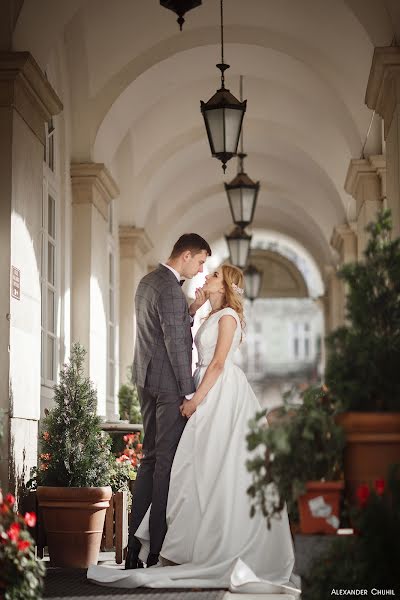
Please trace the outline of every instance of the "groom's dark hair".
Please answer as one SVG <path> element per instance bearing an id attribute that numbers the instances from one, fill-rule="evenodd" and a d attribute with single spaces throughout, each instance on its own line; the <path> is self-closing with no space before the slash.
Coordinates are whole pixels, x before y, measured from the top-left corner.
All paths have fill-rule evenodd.
<path id="1" fill-rule="evenodd" d="M 178 239 L 173 248 L 170 258 L 176 258 L 182 254 L 183 252 L 190 251 L 192 255 L 197 254 L 204 250 L 205 250 L 210 257 L 212 253 L 209 245 L 204 238 L 195 233 L 188 233 L 184 234 Z"/>

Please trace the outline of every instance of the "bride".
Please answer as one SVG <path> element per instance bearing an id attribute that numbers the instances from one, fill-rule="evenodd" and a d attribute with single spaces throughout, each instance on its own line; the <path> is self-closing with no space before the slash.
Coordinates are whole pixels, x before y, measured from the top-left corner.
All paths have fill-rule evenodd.
<path id="1" fill-rule="evenodd" d="M 212 310 L 197 332 L 195 340 L 199 358 L 194 376 L 197 389 L 192 399 L 184 401 L 180 408 L 181 412 L 188 420 L 177 449 L 172 467 L 167 508 L 167 532 L 161 551 L 158 565 L 145 569 L 126 570 L 97 566 L 89 567 L 88 578 L 94 582 L 115 587 L 132 588 L 142 586 L 164 588 L 228 588 L 232 591 L 299 594 L 299 590 L 292 587 L 291 577 L 294 563 L 294 554 L 286 506 L 269 531 L 263 516 L 259 511 L 250 519 L 250 501 L 246 491 L 251 483 L 251 477 L 246 468 L 246 461 L 249 457 L 246 445 L 248 422 L 261 408 L 242 370 L 234 364 L 233 357 L 240 344 L 243 334 L 243 272 L 234 266 L 224 265 L 207 277 L 203 290 L 209 298 Z M 146 561 L 149 550 L 149 509 L 135 534 L 142 544 L 141 559 Z"/>

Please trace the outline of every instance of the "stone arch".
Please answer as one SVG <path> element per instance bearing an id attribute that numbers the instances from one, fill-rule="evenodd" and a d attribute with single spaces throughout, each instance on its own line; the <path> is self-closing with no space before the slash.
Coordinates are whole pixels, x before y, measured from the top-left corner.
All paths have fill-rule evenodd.
<path id="1" fill-rule="evenodd" d="M 270 250 L 256 249 L 251 252 L 250 263 L 262 271 L 263 275 L 262 283 L 259 298 L 305 298 L 309 297 L 308 288 L 303 276 L 292 261 L 276 252 Z"/>

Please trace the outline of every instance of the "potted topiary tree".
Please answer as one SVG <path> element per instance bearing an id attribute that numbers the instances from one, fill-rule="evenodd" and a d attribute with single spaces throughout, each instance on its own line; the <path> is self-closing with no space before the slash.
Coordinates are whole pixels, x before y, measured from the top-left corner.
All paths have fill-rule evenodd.
<path id="1" fill-rule="evenodd" d="M 342 452 L 344 444 L 343 430 L 333 420 L 334 408 L 326 389 L 319 387 L 310 387 L 302 393 L 302 404 L 294 405 L 289 402 L 289 397 L 284 396 L 284 403 L 270 425 L 266 426 L 264 412 L 260 413 L 250 424 L 250 432 L 247 438 L 249 450 L 255 454 L 256 449 L 261 449 L 261 454 L 254 455 L 248 462 L 248 469 L 253 475 L 253 482 L 247 491 L 253 500 L 252 505 L 252 513 L 260 506 L 270 528 L 272 518 L 279 518 L 285 501 L 292 526 L 300 519 L 300 529 L 302 533 L 335 533 L 339 525 L 339 509 L 340 495 L 344 485 L 342 479 Z"/>
<path id="2" fill-rule="evenodd" d="M 110 437 L 100 429 L 100 418 L 96 415 L 97 395 L 90 380 L 83 374 L 85 351 L 79 344 L 73 344 L 69 364 L 64 365 L 60 374 L 60 383 L 54 387 L 55 393 L 55 407 L 45 413 L 40 443 L 41 447 L 40 462 L 37 474 L 37 494 L 39 506 L 42 510 L 51 562 L 53 566 L 84 568 L 97 563 L 104 523 L 105 514 L 112 492 L 109 485 L 114 459 L 110 451 Z"/>
<path id="3" fill-rule="evenodd" d="M 336 421 L 343 427 L 346 434 L 345 459 L 344 463 L 346 484 L 350 501 L 355 502 L 355 490 L 362 484 L 372 485 L 374 481 L 384 477 L 390 464 L 395 463 L 400 454 L 400 239 L 391 239 L 391 223 L 390 210 L 378 212 L 377 221 L 369 224 L 366 229 L 370 234 L 363 261 L 343 266 L 338 274 L 347 284 L 347 323 L 327 337 L 328 355 L 325 377 L 328 386 L 340 413 Z"/>

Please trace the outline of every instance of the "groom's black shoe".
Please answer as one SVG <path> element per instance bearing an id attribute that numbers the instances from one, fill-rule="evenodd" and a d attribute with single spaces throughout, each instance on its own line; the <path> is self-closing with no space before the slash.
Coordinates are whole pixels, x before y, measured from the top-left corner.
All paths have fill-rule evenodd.
<path id="1" fill-rule="evenodd" d="M 159 560 L 159 554 L 150 553 L 148 556 L 146 564 L 147 568 L 148 568 L 157 564 Z"/>
<path id="2" fill-rule="evenodd" d="M 125 561 L 125 569 L 130 569 L 143 568 L 143 562 L 138 558 L 141 547 L 141 545 L 136 539 L 133 546 L 128 546 L 127 554 Z"/>

